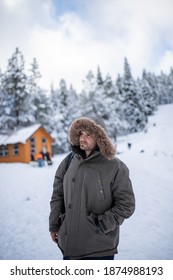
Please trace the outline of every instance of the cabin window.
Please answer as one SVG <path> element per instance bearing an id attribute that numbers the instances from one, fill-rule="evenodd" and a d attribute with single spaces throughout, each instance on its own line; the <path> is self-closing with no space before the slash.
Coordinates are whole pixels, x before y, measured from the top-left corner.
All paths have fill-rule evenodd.
<path id="1" fill-rule="evenodd" d="M 1 146 L 0 147 L 0 157 L 5 157 L 9 155 L 8 146 L 3 145 Z"/>
<path id="2" fill-rule="evenodd" d="M 42 137 L 42 142 L 43 144 L 47 143 L 47 139 L 44 137 Z"/>
<path id="3" fill-rule="evenodd" d="M 30 142 L 33 143 L 35 143 L 35 138 L 30 138 Z"/>
<path id="4" fill-rule="evenodd" d="M 13 148 L 13 155 L 16 155 L 14 156 L 19 155 L 19 145 L 17 144 L 18 145 L 14 145 Z"/>
<path id="5" fill-rule="evenodd" d="M 30 152 L 31 154 L 35 154 L 36 152 L 36 142 L 35 138 L 30 138 Z"/>

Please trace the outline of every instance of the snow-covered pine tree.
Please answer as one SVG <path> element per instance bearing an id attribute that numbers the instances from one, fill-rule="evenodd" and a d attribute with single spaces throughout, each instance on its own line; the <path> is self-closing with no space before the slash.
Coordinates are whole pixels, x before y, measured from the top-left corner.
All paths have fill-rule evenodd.
<path id="1" fill-rule="evenodd" d="M 71 84 L 70 86 L 67 103 L 68 103 L 69 113 L 68 115 L 69 121 L 70 124 L 74 119 L 79 117 L 81 116 L 81 112 L 79 102 L 79 96 L 76 92 L 76 91 L 73 87 Z"/>
<path id="2" fill-rule="evenodd" d="M 61 106 L 60 103 L 60 99 L 58 89 L 55 89 L 53 84 L 51 84 L 50 97 L 49 95 L 51 106 L 51 120 L 49 124 L 49 129 L 50 127 L 52 137 L 56 140 L 55 141 L 52 146 L 53 150 L 53 154 L 63 153 L 64 151 L 63 147 L 63 143 L 62 139 L 67 137 L 63 130 L 63 117 L 60 111 Z"/>
<path id="3" fill-rule="evenodd" d="M 80 115 L 86 116 L 91 115 L 95 115 L 95 108 L 93 113 L 93 108 L 91 100 L 93 99 L 94 91 L 95 93 L 96 83 L 96 79 L 92 71 L 90 70 L 86 76 L 86 77 L 83 81 L 83 86 L 84 88 L 79 98 L 80 98 L 80 106 L 82 114 Z"/>
<path id="4" fill-rule="evenodd" d="M 168 76 L 168 85 L 167 83 L 168 89 L 168 103 L 173 103 L 173 67 L 171 67 L 170 72 Z"/>
<path id="5" fill-rule="evenodd" d="M 6 132 L 6 108 L 5 95 L 3 91 L 2 84 L 2 79 L 3 75 L 1 71 L 1 68 L 0 70 L 0 133 L 2 134 Z"/>
<path id="6" fill-rule="evenodd" d="M 8 130 L 12 130 L 17 129 L 26 125 L 30 122 L 28 114 L 30 101 L 30 97 L 29 92 L 27 86 L 27 77 L 24 71 L 24 58 L 18 47 L 15 52 L 9 60 L 8 63 L 7 70 L 4 74 L 2 78 L 2 88 L 4 96 L 4 101 L 6 109 L 5 112 L 6 113 L 5 118 L 6 119 L 5 123 Z"/>
<path id="7" fill-rule="evenodd" d="M 168 80 L 168 76 L 161 71 L 161 74 L 160 75 L 156 77 L 157 81 L 158 89 L 158 94 L 157 92 L 158 98 L 158 104 L 168 104 L 169 102 L 169 93 Z"/>
<path id="8" fill-rule="evenodd" d="M 110 75 L 107 75 L 105 81 L 102 77 L 101 72 L 99 66 L 98 69 L 96 79 L 93 74 L 91 70 L 86 77 L 84 90 L 80 96 L 81 104 L 81 108 L 84 110 L 82 115 L 89 116 L 95 116 L 103 118 L 105 122 L 107 127 L 107 131 L 110 137 L 115 141 L 119 130 L 120 135 L 123 131 L 122 127 L 126 124 L 119 117 L 117 113 L 119 105 L 117 98 L 117 87 L 113 85 L 112 80 Z"/>
<path id="9" fill-rule="evenodd" d="M 34 103 L 37 108 L 37 109 L 35 112 L 35 114 L 36 122 L 42 124 L 47 131 L 50 132 L 51 132 L 50 128 L 51 116 L 52 113 L 50 99 L 45 89 L 40 88 L 34 101 Z"/>
<path id="10" fill-rule="evenodd" d="M 30 112 L 33 119 L 32 120 L 33 123 L 39 122 L 39 120 L 37 120 L 38 116 L 37 110 L 38 112 L 38 107 L 37 107 L 40 102 L 39 103 L 40 98 L 39 93 L 41 91 L 39 86 L 38 85 L 39 80 L 41 77 L 41 75 L 39 71 L 39 67 L 36 58 L 33 58 L 33 62 L 31 63 L 31 67 L 29 70 L 30 73 L 29 78 L 28 84 L 29 90 L 31 97 L 31 104 L 32 104 L 31 108 L 31 112 Z"/>
<path id="11" fill-rule="evenodd" d="M 61 79 L 59 84 L 59 88 L 58 90 L 54 90 L 51 94 L 51 98 L 56 100 L 57 101 L 53 100 L 54 111 L 52 113 L 52 124 L 53 134 L 52 134 L 56 141 L 54 144 L 54 153 L 67 152 L 69 151 L 70 147 L 68 140 L 68 135 L 69 127 L 74 118 L 78 117 L 79 110 L 78 109 L 78 98 L 76 93 L 72 86 L 71 85 L 69 91 L 67 88 L 66 81 L 63 79 Z"/>
<path id="12" fill-rule="evenodd" d="M 155 109 L 155 107 L 153 103 L 153 100 L 152 89 L 148 82 L 148 80 L 146 78 L 146 71 L 145 69 L 143 70 L 142 79 L 137 79 L 136 83 L 138 87 L 138 90 L 141 91 L 143 104 L 143 108 L 147 116 L 152 115 Z"/>
<path id="13" fill-rule="evenodd" d="M 84 80 L 83 81 L 83 90 L 85 93 L 87 98 L 89 99 L 91 94 L 91 96 L 92 96 L 95 90 L 96 84 L 96 79 L 94 75 L 93 71 L 89 70 L 89 71 L 86 76 Z"/>
<path id="14" fill-rule="evenodd" d="M 53 113 L 54 112 L 56 111 L 58 107 L 58 103 L 60 102 L 59 99 L 58 90 L 55 89 L 53 83 L 51 84 L 50 93 L 50 100 L 52 108 Z"/>
<path id="15" fill-rule="evenodd" d="M 89 116 L 95 116 L 103 118 L 106 121 L 109 117 L 109 109 L 106 102 L 106 93 L 105 89 L 104 80 L 102 77 L 101 71 L 99 66 L 97 70 L 97 74 L 96 79 L 92 71 L 89 71 L 86 77 L 85 81 L 85 85 L 83 93 L 85 100 L 83 97 L 83 102 L 82 106 L 84 115 Z"/>
<path id="16" fill-rule="evenodd" d="M 117 87 L 116 86 L 116 90 L 115 90 L 112 79 L 110 75 L 111 74 L 107 74 L 104 82 L 104 89 L 106 93 L 106 95 L 110 97 L 114 97 L 116 94 Z"/>
<path id="17" fill-rule="evenodd" d="M 78 96 L 72 85 L 71 84 L 69 89 L 66 88 L 67 96 L 66 95 L 65 111 L 64 109 L 63 114 L 67 129 L 67 134 L 70 125 L 74 119 L 80 116 L 79 101 Z M 61 93 L 62 95 L 62 90 Z"/>
<path id="18" fill-rule="evenodd" d="M 41 77 L 40 71 L 39 70 L 39 66 L 37 62 L 36 58 L 34 58 L 32 64 L 31 62 L 31 67 L 30 71 L 31 73 L 29 77 L 29 89 L 31 97 L 31 103 L 30 118 L 33 124 L 34 123 L 39 123 L 43 125 L 46 129 L 49 133 L 50 131 L 49 125 L 51 113 L 51 107 L 50 100 L 46 93 L 46 91 L 42 89 L 39 85 L 39 81 Z"/>
<path id="19" fill-rule="evenodd" d="M 129 64 L 127 58 L 125 58 L 124 61 L 124 74 L 122 78 L 121 79 L 119 75 L 119 79 L 117 82 L 118 89 L 119 91 L 119 95 L 118 99 L 119 99 L 121 103 L 122 114 L 123 114 L 125 119 L 128 123 L 129 125 L 128 132 L 132 133 L 133 132 L 141 131 L 146 126 L 147 120 L 146 114 L 143 107 L 143 101 L 141 91 L 137 86 L 131 74 L 131 72 Z"/>
<path id="20" fill-rule="evenodd" d="M 105 120 L 107 128 L 108 133 L 112 140 L 116 141 L 117 136 L 120 135 L 124 134 L 128 124 L 127 123 L 124 118 L 122 114 L 121 107 L 121 103 L 119 99 L 118 100 L 119 91 L 118 93 L 118 88 L 116 84 L 113 84 L 112 79 L 110 75 L 107 75 L 105 80 L 104 82 L 105 96 L 107 111 L 108 118 L 109 119 Z"/>
<path id="21" fill-rule="evenodd" d="M 98 117 L 103 118 L 103 120 L 108 120 L 109 118 L 110 111 L 109 110 L 108 104 L 108 100 L 106 100 L 106 93 L 104 85 L 104 81 L 101 74 L 100 67 L 98 67 L 97 72 L 97 77 L 95 89 L 92 95 L 90 95 L 90 102 L 93 114 L 94 114 Z"/>
<path id="22" fill-rule="evenodd" d="M 105 90 L 104 85 L 104 81 L 101 73 L 100 68 L 99 66 L 97 70 L 97 74 L 96 79 L 92 71 L 89 71 L 89 72 L 86 77 L 85 82 L 84 94 L 85 96 L 85 102 L 82 107 L 83 109 L 84 115 L 89 116 L 95 116 L 105 119 L 103 120 L 107 120 L 109 116 L 109 109 L 107 106 L 105 98 L 106 98 Z"/>
<path id="23" fill-rule="evenodd" d="M 98 87 L 102 87 L 104 83 L 100 69 L 100 68 L 98 65 L 97 72 L 97 85 Z"/>
<path id="24" fill-rule="evenodd" d="M 156 76 L 152 73 L 143 72 L 143 79 L 146 79 L 152 91 L 151 90 L 150 97 L 150 104 L 152 105 L 150 105 L 153 110 L 153 111 L 152 115 L 156 109 L 157 111 L 157 107 L 159 103 L 158 98 L 159 94 L 157 93 L 159 92 L 157 82 Z"/>

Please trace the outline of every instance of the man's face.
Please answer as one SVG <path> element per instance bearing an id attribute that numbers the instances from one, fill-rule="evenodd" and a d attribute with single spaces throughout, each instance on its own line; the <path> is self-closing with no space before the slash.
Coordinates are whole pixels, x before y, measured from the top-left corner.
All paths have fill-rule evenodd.
<path id="1" fill-rule="evenodd" d="M 92 133 L 92 135 L 85 131 L 82 131 L 80 135 L 79 140 L 81 150 L 83 150 L 87 153 L 85 154 L 88 154 L 95 148 L 97 144 L 96 138 Z"/>

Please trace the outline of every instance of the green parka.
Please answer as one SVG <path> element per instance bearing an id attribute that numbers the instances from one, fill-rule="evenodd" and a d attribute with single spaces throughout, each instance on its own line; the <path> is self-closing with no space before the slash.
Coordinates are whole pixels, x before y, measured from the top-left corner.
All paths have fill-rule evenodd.
<path id="1" fill-rule="evenodd" d="M 73 122 L 70 131 L 69 138 L 75 153 L 73 158 L 67 171 L 66 170 L 66 157 L 62 162 L 57 169 L 54 182 L 52 198 L 50 203 L 51 209 L 49 221 L 50 221 L 49 230 L 52 232 L 58 232 L 58 245 L 64 255 L 68 256 L 72 259 L 79 259 L 84 257 L 99 256 L 109 256 L 117 253 L 117 248 L 119 241 L 119 227 L 125 219 L 130 217 L 133 213 L 135 208 L 135 200 L 127 166 L 120 160 L 114 157 L 115 150 L 104 129 L 94 120 L 83 118 Z M 79 147 L 79 139 L 80 131 L 84 129 L 95 133 L 99 137 L 97 143 L 97 149 L 86 159 Z"/>

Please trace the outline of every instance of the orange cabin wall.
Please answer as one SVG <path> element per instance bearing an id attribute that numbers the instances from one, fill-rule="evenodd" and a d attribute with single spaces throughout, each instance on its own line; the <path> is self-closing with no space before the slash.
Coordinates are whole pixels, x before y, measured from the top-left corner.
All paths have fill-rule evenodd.
<path id="1" fill-rule="evenodd" d="M 36 153 L 39 153 L 42 149 L 45 146 L 50 154 L 52 158 L 52 144 L 53 140 L 49 134 L 44 130 L 45 129 L 41 127 L 40 129 L 35 132 L 32 136 L 32 137 L 36 138 Z M 47 141 L 44 145 L 42 142 L 42 139 L 43 137 L 47 139 Z M 29 150 L 30 148 L 30 144 L 29 140 L 27 140 L 29 143 Z"/>
<path id="2" fill-rule="evenodd" d="M 53 139 L 44 129 L 45 128 L 40 127 L 34 134 L 30 136 L 30 137 L 26 142 L 26 144 L 19 143 L 15 143 L 19 145 L 19 154 L 17 155 L 13 155 L 13 146 L 15 145 L 9 144 L 8 147 L 9 151 L 9 155 L 7 156 L 0 157 L 0 162 L 7 163 L 12 162 L 16 162 L 29 163 L 30 161 L 30 138 L 35 138 L 36 142 L 36 154 L 40 152 L 44 146 L 46 147 L 52 158 L 52 144 L 54 140 Z M 44 145 L 42 142 L 42 139 L 43 137 L 47 139 L 47 141 Z"/>
<path id="3" fill-rule="evenodd" d="M 25 162 L 25 145 L 20 143 L 18 144 L 19 146 L 19 154 L 17 155 L 13 155 L 13 146 L 15 146 L 11 144 L 7 145 L 8 147 L 9 154 L 8 156 L 0 157 L 0 162 L 8 163 L 11 162 Z"/>

